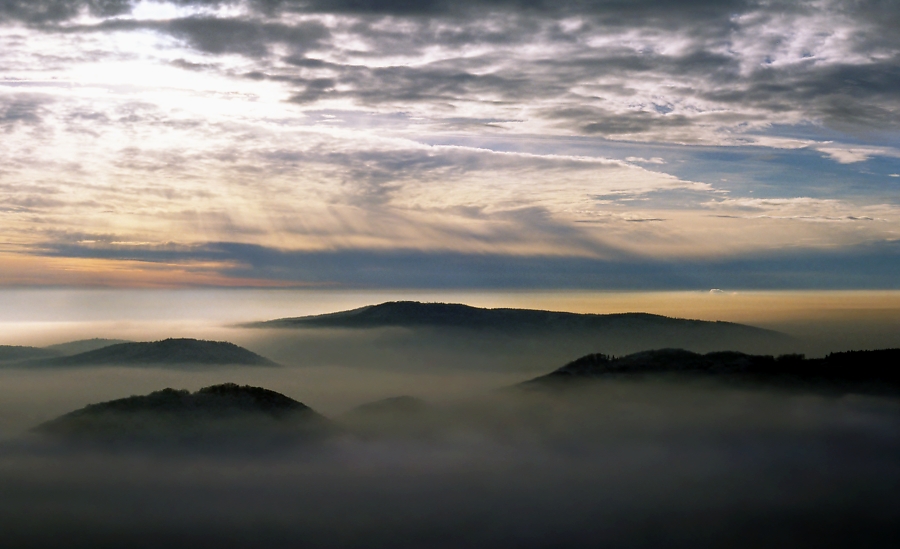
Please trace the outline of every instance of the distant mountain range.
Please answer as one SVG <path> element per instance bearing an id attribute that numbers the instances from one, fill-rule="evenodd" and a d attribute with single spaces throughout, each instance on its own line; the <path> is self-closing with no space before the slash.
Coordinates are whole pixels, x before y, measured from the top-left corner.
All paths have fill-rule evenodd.
<path id="1" fill-rule="evenodd" d="M 703 351 L 734 349 L 752 352 L 780 353 L 796 348 L 797 342 L 788 335 L 770 330 L 729 322 L 680 319 L 645 313 L 589 314 L 506 308 L 487 309 L 458 304 L 398 301 L 327 314 L 281 319 L 245 324 L 251 328 L 338 329 L 358 330 L 396 327 L 448 338 L 469 337 L 531 340 L 557 340 L 542 347 L 546 348 L 575 349 L 582 352 L 592 349 L 604 349 L 616 352 L 632 352 L 645 349 L 675 347 Z"/>
<path id="2" fill-rule="evenodd" d="M 481 308 L 460 304 L 436 303 L 424 303 L 412 301 L 399 301 L 373 305 L 351 310 L 326 314 L 282 319 L 246 324 L 245 326 L 261 328 L 272 327 L 284 328 L 323 327 L 355 328 L 398 327 L 416 327 L 429 326 L 471 329 L 520 330 L 566 330 L 629 329 L 650 327 L 711 328 L 786 337 L 777 332 L 729 322 L 680 319 L 645 313 L 595 314 L 584 314 L 525 309 L 503 308 Z"/>
<path id="3" fill-rule="evenodd" d="M 298 435 L 323 434 L 330 429 L 330 422 L 307 406 L 282 394 L 262 388 L 227 383 L 204 388 L 192 393 L 186 390 L 163 389 L 144 396 L 136 396 L 90 405 L 37 426 L 33 431 L 58 437 L 90 441 L 140 440 L 187 443 L 216 441 L 225 443 L 274 438 L 290 439 Z"/>
<path id="4" fill-rule="evenodd" d="M 126 343 L 132 343 L 128 340 L 99 338 L 92 338 L 51 345 L 43 348 L 62 356 L 71 355 L 87 352 L 117 344 Z"/>
<path id="5" fill-rule="evenodd" d="M 119 343 L 72 355 L 40 359 L 29 362 L 30 366 L 59 367 L 91 366 L 102 365 L 170 365 L 234 365 L 257 366 L 276 366 L 275 362 L 232 343 L 181 338 L 149 342 L 137 342 Z"/>
<path id="6" fill-rule="evenodd" d="M 894 393 L 900 391 L 900 349 L 833 353 L 821 359 L 808 359 L 801 355 L 764 356 L 730 352 L 719 352 L 700 354 L 678 349 L 664 349 L 636 353 L 621 357 L 613 357 L 601 354 L 586 355 L 548 374 L 523 383 L 525 387 L 570 386 L 581 381 L 601 379 L 639 379 L 646 376 L 675 375 L 793 387 L 816 388 L 839 391 L 888 392 Z"/>

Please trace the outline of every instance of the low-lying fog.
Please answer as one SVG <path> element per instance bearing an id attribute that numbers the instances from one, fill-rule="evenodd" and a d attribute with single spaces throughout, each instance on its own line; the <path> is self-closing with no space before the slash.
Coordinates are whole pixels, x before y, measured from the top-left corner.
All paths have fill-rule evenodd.
<path id="1" fill-rule="evenodd" d="M 344 432 L 323 443 L 258 453 L 251 449 L 215 454 L 158 448 L 152 451 L 72 449 L 25 440 L 0 446 L 0 526 L 5 544 L 15 547 L 536 547 L 888 547 L 900 541 L 895 522 L 900 510 L 900 411 L 896 400 L 857 396 L 839 398 L 721 388 L 713 385 L 609 382 L 564 395 L 502 392 L 407 413 L 337 418 Z"/>
<path id="2" fill-rule="evenodd" d="M 762 294 L 683 293 L 679 294 L 478 294 L 221 291 L 3 291 L 0 318 L 0 345 L 47 345 L 96 336 L 140 341 L 180 337 L 232 341 L 280 363 L 283 367 L 150 367 L 28 368 L 0 366 L 0 528 L 4 545 L 19 547 L 156 547 L 165 546 L 358 547 L 763 546 L 893 546 L 899 540 L 895 522 L 900 510 L 900 410 L 896 399 L 855 395 L 835 397 L 718 387 L 714 384 L 608 383 L 564 397 L 496 390 L 550 371 L 588 352 L 624 353 L 641 349 L 641 339 L 604 342 L 604 348 L 566 337 L 521 339 L 426 330 L 270 330 L 235 328 L 235 323 L 330 312 L 391 300 L 408 299 L 600 313 L 642 311 L 680 317 L 736 321 L 787 332 L 797 338 L 796 351 L 817 357 L 829 351 L 900 346 L 900 293 Z M 269 388 L 298 400 L 339 422 L 345 432 L 321 444 L 265 453 L 201 453 L 77 450 L 37 443 L 23 431 L 83 405 L 171 387 L 193 390 L 227 381 Z M 359 404 L 400 394 L 424 398 L 431 407 L 419 414 L 369 418 L 345 414 Z"/>

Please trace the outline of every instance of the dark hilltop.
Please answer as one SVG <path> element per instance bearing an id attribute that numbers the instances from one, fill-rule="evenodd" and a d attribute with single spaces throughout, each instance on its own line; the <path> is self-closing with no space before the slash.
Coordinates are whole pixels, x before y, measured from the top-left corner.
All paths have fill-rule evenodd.
<path id="1" fill-rule="evenodd" d="M 31 365 L 40 366 L 68 366 L 73 367 L 103 365 L 160 365 L 164 366 L 187 365 L 234 365 L 257 366 L 277 366 L 277 363 L 230 342 L 223 342 L 181 338 L 149 342 L 136 342 L 120 343 L 77 354 L 34 361 Z"/>
<path id="2" fill-rule="evenodd" d="M 329 428 L 329 421 L 307 406 L 282 394 L 262 388 L 227 383 L 203 388 L 193 393 L 186 390 L 165 389 L 142 396 L 134 396 L 86 406 L 35 427 L 33 432 L 58 438 L 86 442 L 135 441 L 182 444 L 187 443 L 234 443 L 284 441 L 324 434 Z"/>
<path id="3" fill-rule="evenodd" d="M 680 349 L 663 349 L 636 353 L 621 357 L 614 357 L 603 354 L 592 354 L 581 357 L 548 374 L 523 383 L 524 387 L 564 387 L 580 381 L 610 379 L 639 379 L 659 376 L 701 378 L 798 388 L 819 389 L 830 392 L 862 392 L 900 394 L 900 348 L 869 351 L 850 351 L 830 354 L 823 358 L 809 359 L 797 354 L 776 356 L 764 355 L 752 355 L 735 352 L 719 352 L 700 354 Z"/>

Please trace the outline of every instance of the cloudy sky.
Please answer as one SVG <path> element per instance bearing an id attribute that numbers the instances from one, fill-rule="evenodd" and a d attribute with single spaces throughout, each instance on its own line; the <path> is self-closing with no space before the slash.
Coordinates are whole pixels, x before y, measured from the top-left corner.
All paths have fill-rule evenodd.
<path id="1" fill-rule="evenodd" d="M 900 22 L 900 7 L 894 0 L 168 0 L 0 0 L 0 286 L 217 286 L 589 288 L 597 289 L 804 288 L 900 288 Z"/>

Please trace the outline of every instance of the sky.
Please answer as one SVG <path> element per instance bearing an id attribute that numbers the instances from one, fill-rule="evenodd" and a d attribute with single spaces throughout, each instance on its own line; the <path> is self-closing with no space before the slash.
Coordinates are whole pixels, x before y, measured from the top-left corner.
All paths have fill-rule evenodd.
<path id="1" fill-rule="evenodd" d="M 900 290 L 900 52 L 900 5 L 890 0 L 575 0 L 170 0 L 0 0 L 0 287 L 449 288 L 643 290 Z"/>

